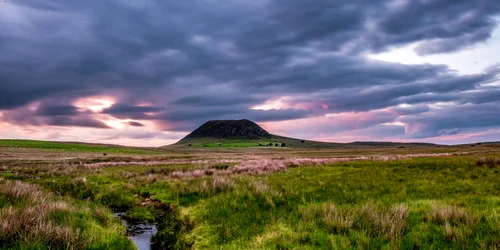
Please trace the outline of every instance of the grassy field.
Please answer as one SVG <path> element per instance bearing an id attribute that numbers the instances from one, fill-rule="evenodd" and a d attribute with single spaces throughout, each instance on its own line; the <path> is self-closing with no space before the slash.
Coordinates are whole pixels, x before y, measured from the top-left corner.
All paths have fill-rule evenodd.
<path id="1" fill-rule="evenodd" d="M 15 181 L 0 179 L 0 247 L 14 249 L 133 249 L 133 245 L 125 236 L 125 228 L 118 219 L 114 218 L 108 208 L 92 203 L 88 203 L 64 197 L 57 196 L 52 193 L 43 190 L 40 186 L 19 181 Z"/>
<path id="2" fill-rule="evenodd" d="M 146 149 L 127 147 L 117 146 L 113 145 L 95 144 L 89 144 L 70 142 L 54 142 L 46 141 L 24 140 L 6 140 L 2 139 L 0 142 L 0 149 L 10 147 L 8 148 L 29 149 L 37 149 L 54 151 L 65 152 L 93 152 L 110 154 L 114 153 L 123 154 L 151 154 L 158 153 L 157 151 L 150 149 Z"/>
<path id="3" fill-rule="evenodd" d="M 345 147 L 349 144 L 329 143 L 303 140 L 279 136 L 274 135 L 270 138 L 252 139 L 254 140 L 246 139 L 238 139 L 234 138 L 232 139 L 210 138 L 186 138 L 173 145 L 164 147 L 168 149 L 170 148 L 183 147 L 217 147 L 230 148 L 253 147 L 260 147 L 271 146 L 268 144 L 272 143 L 272 146 L 275 147 L 304 148 L 329 148 L 342 146 Z"/>
<path id="4" fill-rule="evenodd" d="M 51 149 L 65 146 L 23 147 L 39 157 L 35 159 L 19 158 L 11 142 L 8 153 L 0 157 L 0 249 L 111 249 L 134 248 L 126 238 L 123 226 L 112 216 L 112 212 L 124 212 L 127 220 L 157 224 L 158 232 L 152 239 L 153 249 L 465 249 L 500 249 L 500 148 L 496 145 L 484 145 L 452 147 L 384 148 L 362 149 L 293 149 L 280 150 L 264 148 L 206 148 L 173 149 L 146 155 L 130 153 L 111 157 L 99 155 L 80 155 L 67 151 L 49 157 Z M 26 218 L 33 218 L 49 229 L 47 234 L 41 234 Z"/>
<path id="5" fill-rule="evenodd" d="M 271 147 L 269 146 L 276 147 L 281 147 L 283 143 L 280 142 L 276 140 L 266 140 L 268 141 L 260 140 L 251 141 L 249 140 L 226 140 L 222 141 L 217 141 L 198 144 L 195 145 L 195 147 L 213 147 L 234 148 L 255 147 L 262 147 L 266 146 Z M 285 144 L 283 146 L 284 147 L 287 145 Z"/>

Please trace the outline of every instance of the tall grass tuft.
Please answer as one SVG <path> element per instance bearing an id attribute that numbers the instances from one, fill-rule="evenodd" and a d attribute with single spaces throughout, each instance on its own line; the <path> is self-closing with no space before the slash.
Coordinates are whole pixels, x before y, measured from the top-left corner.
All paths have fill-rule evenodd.
<path id="1" fill-rule="evenodd" d="M 0 184 L 0 196 L 12 203 L 18 202 L 18 201 L 22 200 L 37 201 L 41 203 L 45 202 L 48 196 L 44 194 L 41 188 L 37 186 L 25 183 L 18 181 L 7 181 Z"/>
<path id="2" fill-rule="evenodd" d="M 341 210 L 336 207 L 335 204 L 331 203 L 323 206 L 323 210 L 324 222 L 327 229 L 332 232 L 337 233 L 343 233 L 347 232 L 351 229 L 353 225 L 356 220 L 357 215 L 351 211 L 347 210 Z"/>
<path id="3" fill-rule="evenodd" d="M 480 218 L 471 212 L 464 208 L 459 207 L 452 205 L 432 204 L 429 217 L 430 217 L 430 221 L 436 224 L 441 225 L 444 230 L 444 237 L 449 241 L 454 242 L 458 242 L 464 245 L 466 245 L 469 236 L 471 236 Z"/>
<path id="4" fill-rule="evenodd" d="M 405 229 L 409 213 L 409 208 L 403 204 L 397 204 L 393 205 L 387 209 L 380 209 L 372 203 L 368 203 L 363 205 L 359 212 L 359 215 L 356 221 L 356 227 L 367 231 L 369 235 L 383 235 L 392 240 L 401 237 Z"/>
<path id="5" fill-rule="evenodd" d="M 500 167 L 500 158 L 492 157 L 480 157 L 476 162 L 476 166 L 492 168 L 496 168 Z"/>
<path id="6" fill-rule="evenodd" d="M 459 207 L 451 205 L 432 204 L 431 209 L 431 221 L 441 225 L 450 224 L 458 225 L 459 224 L 470 224 L 475 222 L 476 218 L 464 208 Z"/>
<path id="7" fill-rule="evenodd" d="M 77 210 L 64 201 L 55 201 L 51 195 L 45 193 L 37 186 L 17 181 L 6 181 L 0 185 L 0 196 L 9 199 L 11 203 L 15 203 L 17 199 L 25 199 L 25 206 L 7 206 L 0 210 L 0 242 L 4 242 L 5 244 L 22 242 L 26 243 L 33 242 L 48 242 L 51 246 L 56 248 L 77 249 L 82 248 L 90 242 L 82 236 L 80 229 L 74 229 L 67 226 L 58 225 L 49 218 L 61 213 L 65 213 Z"/>
<path id="8" fill-rule="evenodd" d="M 367 203 L 361 206 L 351 207 L 344 207 L 340 208 L 332 203 L 327 203 L 318 207 L 314 206 L 300 210 L 305 221 L 306 222 L 314 221 L 320 226 L 335 234 L 345 234 L 352 230 L 356 231 L 360 231 L 370 236 L 383 236 L 390 240 L 397 240 L 401 238 L 406 228 L 409 214 L 409 209 L 407 205 L 403 204 L 395 204 L 388 208 L 381 208 L 372 203 Z"/>
<path id="9" fill-rule="evenodd" d="M 6 206 L 0 209 L 0 249 L 10 248 L 31 249 L 38 249 L 38 247 L 33 247 L 41 244 L 49 249 L 84 249 L 90 246 L 100 244 L 106 248 L 119 249 L 131 249 L 133 245 L 120 232 L 116 232 L 115 224 L 111 225 L 110 212 L 105 210 L 97 209 L 95 214 L 87 207 L 79 207 L 50 193 L 45 192 L 38 186 L 17 181 L 1 181 L 0 186 L 0 198 L 8 201 Z M 115 247 L 99 240 L 104 234 L 116 241 L 117 245 Z M 113 228 L 109 231 L 103 230 L 109 226 Z M 101 224 L 96 218 L 100 217 Z"/>
<path id="10" fill-rule="evenodd" d="M 58 225 L 49 219 L 50 215 L 60 212 L 67 212 L 70 208 L 67 204 L 59 202 L 57 203 L 50 203 L 22 208 L 15 208 L 11 206 L 0 210 L 0 242 L 22 242 L 26 243 L 33 242 L 47 242 L 53 247 L 57 247 L 69 249 L 80 249 L 89 243 L 81 234 L 80 229 L 73 229 L 67 226 Z"/>
<path id="11" fill-rule="evenodd" d="M 231 190 L 236 187 L 234 180 L 226 177 L 208 177 L 205 179 L 192 179 L 178 182 L 173 185 L 173 189 L 177 192 L 178 195 L 196 195 L 207 196 L 207 195 L 219 193 Z"/>

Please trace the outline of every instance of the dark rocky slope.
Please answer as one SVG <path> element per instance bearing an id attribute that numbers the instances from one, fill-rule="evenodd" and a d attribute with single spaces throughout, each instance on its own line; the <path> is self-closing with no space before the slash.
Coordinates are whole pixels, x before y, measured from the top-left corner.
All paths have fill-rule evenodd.
<path id="1" fill-rule="evenodd" d="M 270 138 L 273 136 L 258 125 L 251 121 L 246 119 L 240 120 L 212 120 L 205 123 L 188 135 L 183 139 L 208 138 L 235 139 L 253 139 Z"/>

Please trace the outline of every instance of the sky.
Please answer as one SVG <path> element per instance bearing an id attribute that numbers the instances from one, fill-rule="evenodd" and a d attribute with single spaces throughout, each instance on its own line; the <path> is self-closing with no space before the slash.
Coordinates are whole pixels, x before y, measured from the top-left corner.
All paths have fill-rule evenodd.
<path id="1" fill-rule="evenodd" d="M 500 140 L 500 0 L 400 0 L 381 1 L 341 0 L 187 0 L 183 1 L 139 0 L 74 1 L 62 0 L 1 0 L 0 5 L 0 138 L 15 138 L 106 143 L 139 146 L 159 146 L 174 143 L 208 120 L 223 119 L 251 119 L 271 133 L 303 139 L 338 142 L 375 141 L 427 142 L 453 144 Z"/>

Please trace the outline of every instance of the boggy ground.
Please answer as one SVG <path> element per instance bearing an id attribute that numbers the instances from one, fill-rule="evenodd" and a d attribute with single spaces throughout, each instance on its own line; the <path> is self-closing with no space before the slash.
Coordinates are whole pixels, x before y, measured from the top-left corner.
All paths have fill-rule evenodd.
<path id="1" fill-rule="evenodd" d="M 66 145 L 56 148 L 17 144 L 0 146 L 0 249 L 133 249 L 119 220 L 112 216 L 112 212 L 124 212 L 127 219 L 157 224 L 158 232 L 153 239 L 153 249 L 378 249 L 445 249 L 453 248 L 500 249 L 500 148 L 496 145 L 482 145 L 454 147 L 331 149 L 256 148 L 238 149 L 188 149 L 178 148 L 161 150 L 116 148 L 94 146 L 73 148 Z"/>

